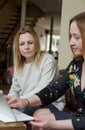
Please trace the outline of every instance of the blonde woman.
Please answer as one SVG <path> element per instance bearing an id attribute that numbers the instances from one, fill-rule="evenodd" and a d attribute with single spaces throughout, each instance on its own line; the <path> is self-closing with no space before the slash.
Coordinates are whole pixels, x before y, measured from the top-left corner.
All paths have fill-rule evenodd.
<path id="1" fill-rule="evenodd" d="M 27 98 L 44 88 L 49 84 L 53 82 L 55 79 L 57 74 L 58 77 L 58 71 L 59 73 L 56 62 L 53 56 L 52 55 L 45 52 L 42 52 L 40 49 L 40 45 L 38 37 L 36 33 L 32 28 L 28 27 L 23 27 L 25 28 L 20 29 L 16 35 L 14 41 L 13 45 L 14 61 L 14 76 L 13 74 L 12 84 L 9 92 L 8 95 L 13 96 L 17 96 L 23 99 Z M 23 109 L 20 111 L 26 112 L 24 113 L 28 114 L 32 115 L 35 110 L 40 107 L 28 107 Z"/>

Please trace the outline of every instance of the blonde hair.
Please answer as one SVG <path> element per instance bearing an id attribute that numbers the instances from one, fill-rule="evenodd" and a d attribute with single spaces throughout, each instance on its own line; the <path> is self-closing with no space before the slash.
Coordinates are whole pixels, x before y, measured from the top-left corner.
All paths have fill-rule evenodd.
<path id="1" fill-rule="evenodd" d="M 14 39 L 13 45 L 13 49 L 14 61 L 14 67 L 15 67 L 17 71 L 22 72 L 24 64 L 26 63 L 25 57 L 24 57 L 20 54 L 19 47 L 19 36 L 22 34 L 24 34 L 28 32 L 29 33 L 33 36 L 34 40 L 35 47 L 36 53 L 34 58 L 34 62 L 38 68 L 39 66 L 41 61 L 45 53 L 46 52 L 41 52 L 40 47 L 40 43 L 37 35 L 35 31 L 30 27 L 23 27 L 25 28 L 21 28 L 17 33 Z"/>
<path id="2" fill-rule="evenodd" d="M 85 58 L 85 12 L 83 12 L 75 16 L 70 20 L 69 28 L 70 30 L 70 27 L 71 23 L 75 21 L 81 34 L 82 40 L 82 44 L 83 56 L 84 60 Z M 69 41 L 70 39 L 70 33 L 69 35 Z"/>

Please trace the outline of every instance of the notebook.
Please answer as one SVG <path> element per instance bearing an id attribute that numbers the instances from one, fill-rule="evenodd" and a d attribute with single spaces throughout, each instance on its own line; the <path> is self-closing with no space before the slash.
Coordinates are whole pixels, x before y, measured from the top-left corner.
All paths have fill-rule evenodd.
<path id="1" fill-rule="evenodd" d="M 33 117 L 31 116 L 29 116 L 23 113 L 18 110 L 14 109 L 11 109 L 6 99 L 5 98 L 2 90 L 0 90 L 0 120 L 6 123 L 11 122 L 25 121 L 33 120 Z"/>

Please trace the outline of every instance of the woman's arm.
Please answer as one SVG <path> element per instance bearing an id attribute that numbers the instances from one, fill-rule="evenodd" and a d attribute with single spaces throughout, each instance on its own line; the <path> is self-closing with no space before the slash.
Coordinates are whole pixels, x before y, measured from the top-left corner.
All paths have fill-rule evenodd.
<path id="1" fill-rule="evenodd" d="M 10 106 L 11 107 L 16 108 L 20 107 L 23 108 L 27 106 L 37 106 L 42 105 L 41 101 L 37 95 L 32 95 L 34 96 L 29 97 L 29 99 L 22 99 L 18 97 L 14 96 L 8 96 L 8 95 L 4 97 L 7 99 L 8 103 Z"/>
<path id="2" fill-rule="evenodd" d="M 63 82 L 60 80 L 64 78 L 62 76 L 59 80 L 59 84 L 60 85 L 56 84 L 57 80 L 54 84 L 50 85 L 49 85 L 45 88 L 40 91 L 35 95 L 29 97 L 25 99 L 22 99 L 18 97 L 12 96 L 6 96 L 6 100 L 7 99 L 10 106 L 13 107 L 17 108 L 18 107 L 34 106 L 38 106 L 43 104 L 44 105 L 50 104 L 51 103 L 56 100 L 61 96 L 62 96 L 65 90 L 63 92 L 60 88 L 61 86 L 65 86 L 61 88 L 64 89 L 66 89 L 64 87 L 66 86 L 64 82 L 66 81 Z M 26 99 L 27 100 L 29 101 L 27 105 Z M 65 74 L 64 77 L 65 79 Z"/>
<path id="3" fill-rule="evenodd" d="M 70 120 L 51 120 L 47 119 L 49 120 L 45 119 L 41 118 L 43 117 L 39 118 L 35 117 L 33 121 L 30 122 L 30 125 L 31 123 L 33 127 L 40 128 L 48 130 L 53 130 L 51 129 L 56 130 L 74 130 L 72 123 L 73 122 L 69 119 Z"/>
<path id="4" fill-rule="evenodd" d="M 43 105 L 41 104 L 45 105 L 49 104 L 56 100 L 61 96 L 64 94 L 65 88 L 67 85 L 67 71 L 66 71 L 63 77 L 58 78 L 60 79 L 54 83 L 55 84 L 49 85 L 40 91 L 35 95 L 31 96 L 27 98 L 25 98 L 29 100 L 29 104 L 27 104 L 25 99 L 20 99 L 22 98 L 11 96 L 13 97 L 9 96 L 6 96 L 7 99 L 9 104 L 10 104 L 11 107 L 16 107 L 14 108 L 19 107 L 26 107 L 27 105 L 34 106 L 39 105 Z"/>
<path id="5" fill-rule="evenodd" d="M 59 78 L 58 80 L 55 81 L 56 82 L 50 85 L 47 86 L 47 87 L 46 87 L 40 91 L 36 95 L 33 95 L 34 96 L 28 97 L 29 103 L 28 105 L 30 105 L 30 106 L 42 105 L 43 104 L 43 105 L 47 105 L 58 99 L 60 97 L 65 93 L 66 89 L 68 88 L 69 82 L 68 82 L 68 67 L 64 73 L 62 77 Z M 13 102 L 16 104 L 17 104 L 16 102 L 20 102 L 18 105 L 18 106 L 16 105 L 14 107 L 26 107 L 23 105 L 24 104 L 23 102 L 25 102 L 25 100 L 23 99 L 18 98 L 19 100 L 16 100 L 16 102 L 15 102 L 15 99 L 14 99 L 12 97 L 8 99 L 9 100 L 9 103 L 10 105 L 13 105 Z M 25 104 L 27 106 L 27 104 Z M 22 103 L 21 103 L 22 102 Z"/>

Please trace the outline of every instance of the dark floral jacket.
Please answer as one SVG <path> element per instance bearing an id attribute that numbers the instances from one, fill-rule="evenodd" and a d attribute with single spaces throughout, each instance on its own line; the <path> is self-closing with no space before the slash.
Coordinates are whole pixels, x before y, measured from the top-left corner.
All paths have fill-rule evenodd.
<path id="1" fill-rule="evenodd" d="M 38 93 L 37 92 L 37 97 L 38 95 L 43 105 L 47 105 L 51 103 L 56 100 L 64 94 L 65 94 L 65 93 L 69 88 L 71 91 L 71 92 L 74 96 L 80 103 L 80 109 L 78 110 L 81 110 L 81 108 L 84 112 L 84 116 L 85 114 L 85 88 L 82 92 L 81 89 L 81 79 L 82 69 L 83 59 L 73 59 L 70 63 L 67 68 L 64 72 L 62 76 L 57 80 L 56 81 L 54 84 L 50 85 L 49 85 Z M 75 124 L 75 127 L 83 128 L 83 125 L 84 127 L 85 128 L 84 124 L 85 126 L 85 118 L 83 119 L 82 120 L 80 116 L 78 122 L 76 117 L 75 120 L 74 119 L 73 124 Z"/>

